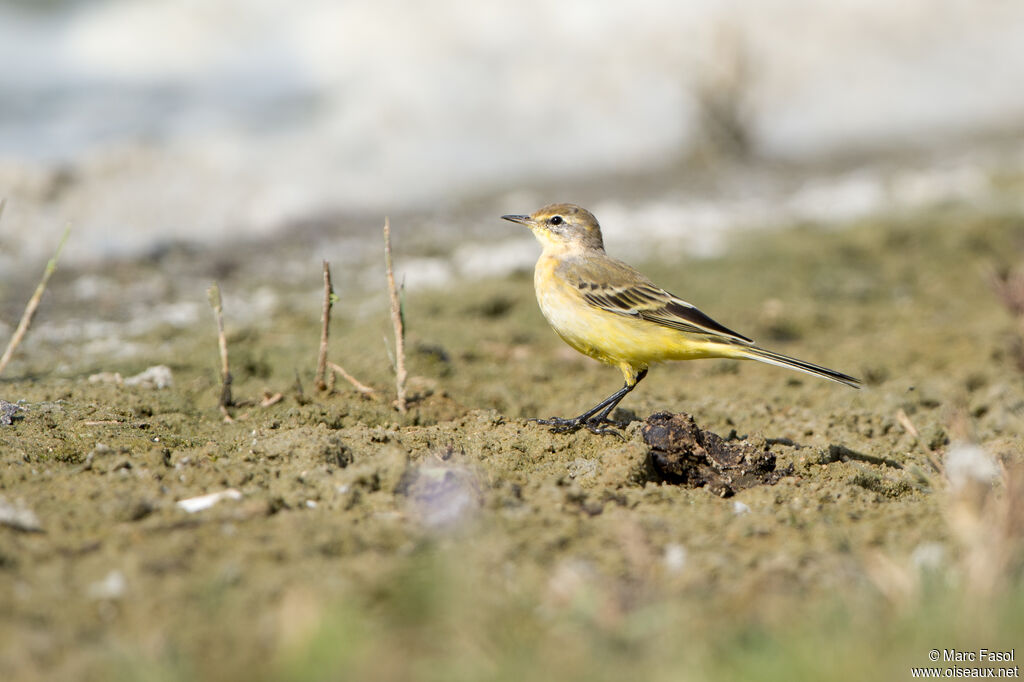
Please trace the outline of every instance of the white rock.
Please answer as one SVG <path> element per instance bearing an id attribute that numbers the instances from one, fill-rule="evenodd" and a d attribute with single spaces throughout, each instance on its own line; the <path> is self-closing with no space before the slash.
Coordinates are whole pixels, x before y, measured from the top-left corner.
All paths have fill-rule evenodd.
<path id="1" fill-rule="evenodd" d="M 232 488 L 225 490 L 191 498 L 184 499 L 177 502 L 178 507 L 189 513 L 194 513 L 209 508 L 226 499 L 237 500 L 242 499 L 242 494 L 237 490 Z"/>
<path id="2" fill-rule="evenodd" d="M 123 384 L 129 386 L 140 386 L 148 388 L 162 389 L 167 388 L 173 385 L 173 378 L 171 369 L 163 364 L 150 367 L 138 374 L 128 378 L 124 379 Z"/>
<path id="3" fill-rule="evenodd" d="M 116 569 L 110 571 L 103 579 L 90 584 L 87 589 L 87 594 L 90 598 L 97 599 L 117 599 L 123 596 L 126 589 L 126 581 L 122 572 Z"/>
<path id="4" fill-rule="evenodd" d="M 665 546 L 663 557 L 663 561 L 666 568 L 670 573 L 680 573 L 685 566 L 687 558 L 687 551 L 685 547 L 677 543 L 671 543 Z"/>
<path id="5" fill-rule="evenodd" d="M 4 525 L 19 531 L 28 532 L 42 532 L 42 527 L 38 518 L 33 511 L 20 502 L 14 504 L 10 503 L 0 495 L 0 525 Z"/>

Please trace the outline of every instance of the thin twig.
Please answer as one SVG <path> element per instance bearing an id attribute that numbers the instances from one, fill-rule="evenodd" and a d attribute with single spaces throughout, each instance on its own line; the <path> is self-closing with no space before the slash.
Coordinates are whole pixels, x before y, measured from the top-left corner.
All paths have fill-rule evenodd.
<path id="1" fill-rule="evenodd" d="M 231 390 L 232 378 L 229 368 L 228 351 L 223 320 L 223 308 L 219 285 L 215 282 L 208 289 L 208 298 L 215 315 L 218 332 L 218 340 L 221 363 L 222 390 L 218 404 L 226 418 L 230 419 L 226 408 L 231 407 L 234 403 Z"/>
<path id="2" fill-rule="evenodd" d="M 403 312 L 399 292 L 395 282 L 392 260 L 390 230 L 390 222 L 386 216 L 384 224 L 385 264 L 390 300 L 391 316 L 395 338 L 395 362 L 397 397 L 397 406 L 400 412 L 404 413 L 407 409 L 405 391 L 406 374 L 404 351 L 404 325 Z"/>
<path id="3" fill-rule="evenodd" d="M 351 384 L 356 390 L 365 395 L 372 395 L 376 393 L 375 389 L 364 384 L 350 374 L 341 366 L 329 360 L 326 365 L 336 374 L 340 376 Z"/>
<path id="4" fill-rule="evenodd" d="M 905 430 L 915 439 L 920 439 L 920 435 L 916 427 L 912 422 L 904 410 L 901 407 L 896 414 L 896 419 Z"/>
<path id="5" fill-rule="evenodd" d="M 319 391 L 327 390 L 326 376 L 327 372 L 327 357 L 330 315 L 335 293 L 332 286 L 329 262 L 324 259 L 323 264 L 324 296 L 322 307 L 322 326 L 315 385 Z"/>
<path id="6" fill-rule="evenodd" d="M 896 419 L 904 429 L 909 434 L 914 438 L 917 445 L 934 470 L 938 473 L 943 474 L 944 468 L 941 462 L 922 440 L 918 430 L 904 410 L 901 407 L 896 414 Z"/>
<path id="7" fill-rule="evenodd" d="M 15 350 L 21 342 L 28 330 L 50 278 L 56 269 L 58 259 L 69 236 L 71 229 L 68 225 L 52 257 L 48 262 L 37 288 L 28 302 L 17 327 L 4 352 L 0 359 L 0 374 L 2 374 L 10 360 Z M 0 201 L 0 216 L 6 204 L 6 198 Z"/>
<path id="8" fill-rule="evenodd" d="M 282 393 L 278 392 L 272 394 L 268 391 L 265 390 L 263 397 L 259 404 L 260 407 L 268 407 L 276 404 L 280 402 L 284 399 L 284 395 Z"/>
<path id="9" fill-rule="evenodd" d="M 1024 372 L 1024 273 L 1017 269 L 1012 270 L 992 271 L 989 276 L 991 287 L 1004 306 L 1017 322 L 1017 334 L 1011 342 L 1011 349 L 1018 368 Z"/>
<path id="10" fill-rule="evenodd" d="M 312 400 L 305 396 L 305 394 L 300 375 L 297 367 L 294 371 L 295 378 L 292 387 L 294 394 L 294 399 L 300 406 L 308 404 Z"/>
<path id="11" fill-rule="evenodd" d="M 336 372 L 332 370 L 328 372 L 326 379 L 326 391 L 328 394 L 332 394 L 335 392 L 336 380 Z"/>

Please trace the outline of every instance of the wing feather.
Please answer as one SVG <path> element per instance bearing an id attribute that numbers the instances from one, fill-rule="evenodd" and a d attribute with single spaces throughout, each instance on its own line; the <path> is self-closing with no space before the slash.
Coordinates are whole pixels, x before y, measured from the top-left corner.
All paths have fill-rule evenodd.
<path id="1" fill-rule="evenodd" d="M 608 312 L 639 319 L 684 332 L 716 337 L 722 341 L 745 345 L 752 344 L 752 340 L 720 324 L 689 303 L 659 287 L 646 277 L 625 263 L 601 254 L 601 258 L 568 258 L 559 263 L 555 273 L 568 284 L 576 289 L 589 304 Z"/>
<path id="2" fill-rule="evenodd" d="M 627 287 L 606 287 L 592 282 L 579 287 L 585 300 L 592 305 L 608 312 L 640 319 L 685 332 L 725 337 L 735 342 L 749 344 L 753 341 L 717 322 L 691 304 L 655 286 L 646 283 Z"/>

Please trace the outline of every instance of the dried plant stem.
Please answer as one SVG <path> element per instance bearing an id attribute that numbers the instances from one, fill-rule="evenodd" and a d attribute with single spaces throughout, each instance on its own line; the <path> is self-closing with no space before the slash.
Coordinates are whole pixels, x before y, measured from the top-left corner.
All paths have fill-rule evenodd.
<path id="1" fill-rule="evenodd" d="M 41 279 L 35 291 L 26 306 L 18 325 L 3 354 L 0 358 L 0 375 L 4 371 L 15 351 L 23 339 L 32 321 L 50 278 L 56 269 L 58 259 L 70 234 L 70 225 L 65 231 L 52 257 L 48 262 Z M 0 214 L 1 216 L 6 203 L 6 199 L 0 201 Z"/>
<path id="2" fill-rule="evenodd" d="M 406 412 L 407 408 L 405 392 L 405 384 L 407 376 L 405 365 L 404 346 L 404 327 L 403 312 L 399 292 L 395 282 L 392 259 L 390 228 L 389 220 L 386 216 L 383 230 L 384 236 L 385 264 L 390 301 L 391 315 L 395 339 L 395 363 L 397 398 L 397 406 L 400 412 Z"/>
<path id="3" fill-rule="evenodd" d="M 334 297 L 334 293 L 332 285 L 329 262 L 324 259 L 323 268 L 324 294 L 322 308 L 322 323 L 320 343 L 315 383 L 318 390 L 323 391 L 329 387 L 326 380 L 327 368 L 327 358 L 330 315 Z"/>
<path id="4" fill-rule="evenodd" d="M 942 463 L 921 439 L 920 433 L 907 414 L 901 407 L 896 414 L 896 419 L 907 432 L 914 438 L 918 446 L 936 473 L 944 476 L 944 468 Z"/>
<path id="5" fill-rule="evenodd" d="M 1019 269 L 992 271 L 989 276 L 992 289 L 1010 314 L 1015 318 L 1017 325 L 1017 336 L 1013 339 L 1011 349 L 1015 361 L 1019 370 L 1024 371 L 1024 273 Z"/>
<path id="6" fill-rule="evenodd" d="M 364 384 L 347 372 L 343 367 L 336 363 L 328 361 L 327 366 L 336 374 L 340 376 L 351 384 L 356 390 L 365 395 L 372 395 L 376 393 L 375 389 Z"/>
<path id="7" fill-rule="evenodd" d="M 231 390 L 232 378 L 229 368 L 228 350 L 224 328 L 222 299 L 218 284 L 214 282 L 208 289 L 208 298 L 215 315 L 218 332 L 218 340 L 221 363 L 222 390 L 218 404 L 225 416 L 230 418 L 226 409 L 234 404 Z"/>

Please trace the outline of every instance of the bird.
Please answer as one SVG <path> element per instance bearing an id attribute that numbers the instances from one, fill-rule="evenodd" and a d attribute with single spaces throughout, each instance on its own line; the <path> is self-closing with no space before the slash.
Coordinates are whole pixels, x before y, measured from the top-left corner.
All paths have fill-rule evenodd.
<path id="1" fill-rule="evenodd" d="M 575 204 L 559 203 L 548 205 L 529 215 L 502 215 L 502 219 L 528 226 L 543 248 L 534 270 L 535 293 L 542 313 L 559 337 L 576 351 L 621 370 L 624 386 L 575 418 L 535 419 L 558 433 L 573 432 L 583 428 L 595 433 L 617 433 L 608 415 L 645 377 L 652 363 L 707 358 L 725 358 L 754 360 L 818 376 L 858 389 L 862 381 L 852 376 L 753 345 L 753 340 L 722 325 L 690 303 L 665 290 L 629 265 L 606 254 L 599 223 L 591 212 Z"/>

